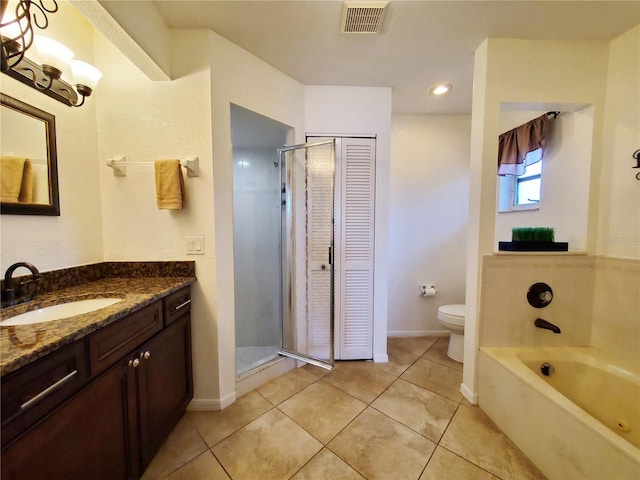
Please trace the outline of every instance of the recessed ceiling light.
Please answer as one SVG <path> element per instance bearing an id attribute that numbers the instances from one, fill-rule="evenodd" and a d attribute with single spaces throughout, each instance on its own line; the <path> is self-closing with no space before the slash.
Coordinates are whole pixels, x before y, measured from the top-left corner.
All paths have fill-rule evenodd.
<path id="1" fill-rule="evenodd" d="M 449 92 L 453 89 L 453 85 L 450 83 L 436 83 L 430 87 L 428 91 L 430 95 L 439 96 L 443 95 Z"/>

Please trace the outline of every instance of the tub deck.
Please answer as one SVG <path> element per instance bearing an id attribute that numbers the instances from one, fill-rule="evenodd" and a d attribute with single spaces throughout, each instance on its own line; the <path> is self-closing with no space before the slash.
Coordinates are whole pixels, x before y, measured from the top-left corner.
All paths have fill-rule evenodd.
<path id="1" fill-rule="evenodd" d="M 638 423 L 633 414 L 640 415 L 640 402 L 633 400 L 640 390 L 640 372 L 618 364 L 603 352 L 591 347 L 556 347 L 550 348 L 516 347 L 481 347 L 478 360 L 479 384 L 479 405 L 492 419 L 550 479 L 629 479 L 638 480 L 640 476 L 640 449 L 629 441 L 638 435 Z M 604 404 L 604 410 L 623 407 L 606 405 L 605 397 L 621 396 L 627 401 L 628 409 L 620 418 L 627 417 L 632 424 L 630 433 L 615 432 L 596 419 L 597 414 L 587 412 L 583 400 L 592 405 Z M 565 392 L 566 396 L 544 379 L 537 371 L 541 362 L 555 362 L 565 372 L 558 377 L 557 387 Z M 575 403 L 567 397 L 575 395 L 583 398 Z M 609 384 L 619 385 L 620 389 L 614 393 Z M 581 386 L 570 383 L 572 376 Z M 567 368 L 572 368 L 574 372 L 567 372 Z M 597 384 L 605 380 L 610 383 Z"/>

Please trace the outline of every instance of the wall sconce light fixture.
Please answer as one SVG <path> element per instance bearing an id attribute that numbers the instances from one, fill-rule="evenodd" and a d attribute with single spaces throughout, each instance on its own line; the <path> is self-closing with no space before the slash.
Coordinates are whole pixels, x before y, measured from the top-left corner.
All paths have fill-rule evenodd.
<path id="1" fill-rule="evenodd" d="M 98 69 L 87 63 L 72 59 L 74 55 L 72 51 L 60 43 L 49 38 L 34 35 L 34 26 L 41 30 L 47 29 L 49 22 L 47 15 L 58 11 L 57 0 L 50 0 L 46 5 L 44 0 L 16 0 L 14 9 L 12 0 L 0 0 L 2 8 L 0 15 L 1 59 L 1 71 L 6 74 L 28 85 L 69 106 L 78 107 L 84 104 L 85 98 L 91 95 L 102 75 Z M 35 44 L 40 64 L 27 58 L 26 53 Z M 62 79 L 62 74 L 67 68 L 71 69 L 74 87 Z M 78 94 L 82 97 L 78 102 Z"/>
<path id="2" fill-rule="evenodd" d="M 640 169 L 640 149 L 637 149 L 632 155 L 632 156 L 636 161 L 637 165 L 631 168 L 637 169 Z M 636 179 L 640 180 L 640 170 L 637 174 L 636 172 Z"/>

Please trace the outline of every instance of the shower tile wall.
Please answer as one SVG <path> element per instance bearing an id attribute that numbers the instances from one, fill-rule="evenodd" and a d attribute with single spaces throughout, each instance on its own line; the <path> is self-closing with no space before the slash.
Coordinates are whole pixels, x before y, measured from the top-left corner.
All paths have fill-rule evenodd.
<path id="1" fill-rule="evenodd" d="M 275 150 L 234 149 L 234 165 L 233 169 L 234 187 L 234 241 L 236 341 L 236 346 L 251 346 L 280 345 L 281 337 L 280 248 L 280 218 L 281 212 L 279 186 L 279 170 L 273 163 L 278 160 Z"/>

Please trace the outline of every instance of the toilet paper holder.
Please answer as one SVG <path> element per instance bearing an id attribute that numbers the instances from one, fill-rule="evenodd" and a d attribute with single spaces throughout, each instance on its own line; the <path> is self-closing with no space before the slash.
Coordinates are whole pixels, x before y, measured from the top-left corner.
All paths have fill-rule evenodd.
<path id="1" fill-rule="evenodd" d="M 435 296 L 438 292 L 438 291 L 435 285 L 431 284 L 421 284 L 419 287 L 419 292 L 421 296 L 426 297 Z"/>

